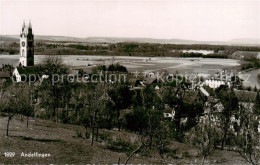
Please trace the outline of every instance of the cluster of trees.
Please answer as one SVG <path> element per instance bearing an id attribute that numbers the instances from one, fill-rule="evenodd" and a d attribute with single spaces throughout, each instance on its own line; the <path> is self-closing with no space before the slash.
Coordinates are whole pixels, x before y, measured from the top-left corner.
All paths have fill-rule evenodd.
<path id="1" fill-rule="evenodd" d="M 224 54 L 214 54 L 204 55 L 201 53 L 180 53 L 180 57 L 195 57 L 210 58 L 228 58 L 228 55 Z"/>
<path id="2" fill-rule="evenodd" d="M 6 53 L 7 53 L 11 55 L 15 54 L 19 54 L 19 43 L 15 42 L 4 42 L 6 43 L 1 43 L 0 48 L 0 52 L 1 54 Z"/>
<path id="3" fill-rule="evenodd" d="M 250 59 L 246 59 L 246 61 L 247 63 L 242 65 L 242 68 L 240 69 L 245 70 L 253 68 L 260 68 L 260 60 L 256 58 L 252 58 Z"/>
<path id="4" fill-rule="evenodd" d="M 23 116 L 27 116 L 27 120 L 26 124 L 28 128 L 29 122 L 29 117 L 35 116 L 34 115 L 34 110 L 33 101 L 34 97 L 33 94 L 33 90 L 28 85 L 22 84 L 24 85 L 18 84 L 14 84 L 6 86 L 5 84 L 1 84 L 0 89 L 0 114 L 7 117 L 6 135 L 8 136 L 9 134 L 9 128 L 10 122 L 14 116 L 18 114 L 21 115 L 21 121 L 23 120 Z"/>
<path id="5" fill-rule="evenodd" d="M 204 162 L 205 158 L 213 153 L 217 149 L 223 149 L 227 148 L 234 151 L 239 153 L 248 163 L 253 164 L 259 164 L 260 148 L 259 149 L 260 140 L 259 119 L 260 105 L 259 107 L 260 100 L 259 91 L 257 94 L 254 107 L 252 103 L 246 102 L 238 102 L 233 90 L 228 91 L 230 92 L 222 91 L 218 92 L 217 94 L 223 104 L 223 111 L 216 113 L 217 107 L 212 106 L 208 104 L 208 111 L 205 117 L 203 122 L 199 123 L 191 130 L 192 136 L 190 138 L 192 143 L 200 148 L 203 158 L 202 163 Z M 216 119 L 219 121 L 216 124 Z"/>
<path id="6" fill-rule="evenodd" d="M 118 63 L 114 64 L 111 64 L 107 66 L 105 65 L 99 65 L 92 69 L 94 71 L 92 72 L 101 71 L 116 72 L 126 72 L 126 73 L 128 72 L 126 67 L 122 65 L 121 65 Z"/>

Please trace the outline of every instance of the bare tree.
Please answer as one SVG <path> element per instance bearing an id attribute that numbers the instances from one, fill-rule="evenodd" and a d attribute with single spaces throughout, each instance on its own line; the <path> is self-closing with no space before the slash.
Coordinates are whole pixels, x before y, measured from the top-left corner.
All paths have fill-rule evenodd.
<path id="1" fill-rule="evenodd" d="M 81 124 L 83 124 L 85 128 L 86 132 L 86 138 L 87 136 L 87 129 L 90 128 L 91 130 L 91 146 L 95 145 L 94 144 L 95 134 L 96 136 L 96 142 L 98 139 L 98 134 L 100 118 L 100 114 L 103 108 L 104 98 L 103 97 L 105 89 L 103 85 L 101 84 L 89 84 L 91 85 L 87 87 L 91 89 L 84 93 L 82 93 L 82 102 L 84 99 L 85 103 L 83 107 L 83 112 L 81 116 L 80 115 Z M 96 134 L 95 132 L 96 130 Z"/>
<path id="2" fill-rule="evenodd" d="M 24 85 L 20 87 L 20 88 L 22 95 L 18 98 L 20 103 L 19 110 L 20 108 L 19 113 L 22 115 L 26 116 L 27 120 L 26 124 L 28 128 L 29 124 L 29 117 L 33 115 L 34 111 L 33 102 L 33 87 L 29 85 L 24 84 Z"/>
<path id="3" fill-rule="evenodd" d="M 215 149 L 214 145 L 216 138 L 216 132 L 215 127 L 212 122 L 213 116 L 213 114 L 211 113 L 207 113 L 209 114 L 206 114 L 204 119 L 202 123 L 198 123 L 198 125 L 194 127 L 191 133 L 192 133 L 192 136 L 190 137 L 191 143 L 198 147 L 201 152 L 201 153 L 203 156 L 201 163 L 202 164 L 204 164 L 206 157 L 213 153 Z"/>
<path id="4" fill-rule="evenodd" d="M 140 134 L 138 134 L 140 139 L 140 143 L 137 148 L 130 153 L 127 157 L 125 161 L 125 165 L 128 163 L 132 156 L 138 152 L 143 151 L 141 152 L 145 151 L 154 150 L 158 152 L 162 159 L 163 160 L 164 160 L 164 156 L 168 142 L 167 137 L 167 133 L 165 129 L 165 126 L 163 122 L 159 123 L 156 123 L 159 125 L 153 125 L 153 127 L 149 127 L 142 130 Z M 153 133 L 153 139 L 151 139 L 151 133 Z M 150 130 L 153 129 L 153 131 Z"/>
<path id="5" fill-rule="evenodd" d="M 0 82 L 0 112 L 3 112 L 3 109 L 6 107 L 7 103 L 7 98 L 8 94 L 7 93 L 7 89 L 2 82 L 1 84 Z"/>
<path id="6" fill-rule="evenodd" d="M 252 113 L 252 111 L 249 106 L 244 105 L 240 105 L 240 132 L 238 135 L 236 140 L 238 144 L 238 151 L 241 157 L 242 157 L 248 162 L 254 165 L 260 164 L 260 133 L 258 129 L 259 125 L 259 120 L 260 116 L 256 114 Z"/>
<path id="7" fill-rule="evenodd" d="M 1 110 L 7 117 L 6 134 L 6 136 L 9 136 L 9 128 L 10 122 L 15 115 L 21 113 L 21 110 L 20 105 L 22 104 L 21 99 L 21 98 L 23 95 L 21 88 L 20 89 L 19 84 L 14 84 L 6 88 L 6 92 L 4 92 L 4 95 L 1 96 L 2 97 L 4 96 L 4 98 L 1 98 L 1 102 L 3 101 L 6 103 L 2 104 Z M 3 90 L 1 91 L 3 92 Z"/>
<path id="8" fill-rule="evenodd" d="M 127 165 L 128 162 L 134 154 L 141 150 L 141 149 L 146 147 L 149 143 L 148 140 L 149 142 L 148 138 L 145 138 L 147 137 L 142 135 L 141 134 L 140 139 L 141 144 L 133 151 L 132 151 L 126 159 L 124 164 Z"/>
<path id="9" fill-rule="evenodd" d="M 231 123 L 231 116 L 237 111 L 238 107 L 238 99 L 235 95 L 233 90 L 231 88 L 231 91 L 223 92 L 222 91 L 219 95 L 220 100 L 224 107 L 219 117 L 220 117 L 220 127 L 222 131 L 221 142 L 221 148 L 223 151 L 225 144 L 227 137 L 228 139 L 228 134 Z"/>
<path id="10" fill-rule="evenodd" d="M 42 67 L 42 74 L 46 75 L 48 78 L 44 80 L 42 84 L 39 88 L 41 91 L 41 106 L 45 108 L 49 112 L 49 116 L 55 121 L 59 120 L 58 119 L 57 112 L 58 108 L 62 106 L 62 96 L 68 92 L 69 92 L 66 87 L 67 83 L 66 85 L 67 80 L 68 68 L 64 65 L 62 60 L 61 57 L 57 56 L 46 56 L 41 67 Z"/>

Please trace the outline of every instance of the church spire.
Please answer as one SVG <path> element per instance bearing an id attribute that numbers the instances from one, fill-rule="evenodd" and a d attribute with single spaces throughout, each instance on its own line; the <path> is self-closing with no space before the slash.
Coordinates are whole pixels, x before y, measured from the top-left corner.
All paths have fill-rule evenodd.
<path id="1" fill-rule="evenodd" d="M 23 20 L 22 31 L 24 30 L 25 26 L 25 20 Z"/>
<path id="2" fill-rule="evenodd" d="M 29 19 L 29 28 L 32 28 L 31 21 Z"/>
<path id="3" fill-rule="evenodd" d="M 27 66 L 33 66 L 34 64 L 34 36 L 32 32 L 32 28 L 31 21 L 29 21 L 29 24 L 25 24 L 25 20 L 23 23 L 22 32 L 20 36 L 20 61 L 21 65 L 26 67 Z"/>

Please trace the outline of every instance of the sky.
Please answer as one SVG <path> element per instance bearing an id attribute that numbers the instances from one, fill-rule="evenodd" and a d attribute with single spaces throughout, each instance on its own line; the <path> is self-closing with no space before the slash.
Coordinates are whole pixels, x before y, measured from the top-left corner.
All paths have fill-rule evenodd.
<path id="1" fill-rule="evenodd" d="M 42 0 L 0 0 L 0 35 L 19 35 L 24 19 L 27 24 L 31 20 L 33 30 L 35 35 L 50 35 L 61 36 L 84 37 L 120 37 L 143 38 L 173 39 L 184 39 L 204 41 L 226 41 L 238 38 L 249 38 L 260 39 L 260 0 L 131 0 Z"/>

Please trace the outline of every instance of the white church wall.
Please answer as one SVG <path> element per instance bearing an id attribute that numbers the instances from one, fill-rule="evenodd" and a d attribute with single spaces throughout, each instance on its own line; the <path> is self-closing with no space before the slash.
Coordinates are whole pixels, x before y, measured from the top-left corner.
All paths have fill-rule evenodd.
<path id="1" fill-rule="evenodd" d="M 16 78 L 16 82 L 21 82 L 21 75 L 19 73 L 17 68 L 16 67 L 13 73 L 13 76 L 17 77 Z"/>

